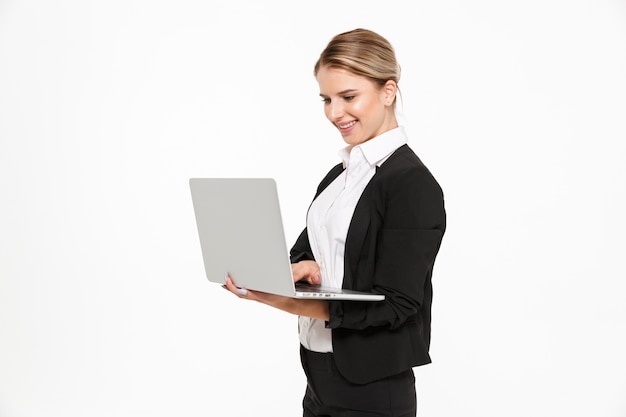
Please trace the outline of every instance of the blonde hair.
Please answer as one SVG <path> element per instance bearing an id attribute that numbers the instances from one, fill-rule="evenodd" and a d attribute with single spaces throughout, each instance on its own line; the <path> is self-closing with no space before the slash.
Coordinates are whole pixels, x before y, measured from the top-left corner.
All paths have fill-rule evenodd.
<path id="1" fill-rule="evenodd" d="M 395 51 L 389 41 L 375 32 L 365 29 L 360 28 L 339 34 L 332 38 L 321 54 L 314 68 L 314 75 L 317 76 L 318 72 L 322 67 L 339 68 L 344 69 L 356 75 L 366 77 L 382 88 L 387 81 L 391 80 L 398 84 L 401 71 L 395 55 Z"/>

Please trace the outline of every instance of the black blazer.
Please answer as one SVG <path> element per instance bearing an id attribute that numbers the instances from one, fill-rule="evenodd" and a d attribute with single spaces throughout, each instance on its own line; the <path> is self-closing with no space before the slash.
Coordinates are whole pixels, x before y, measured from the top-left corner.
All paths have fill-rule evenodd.
<path id="1" fill-rule="evenodd" d="M 429 355 L 432 293 L 432 273 L 434 264 L 445 230 L 446 217 L 442 190 L 430 172 L 408 145 L 402 145 L 379 167 L 358 202 L 346 237 L 343 288 L 381 293 L 386 296 L 384 301 L 372 302 L 346 301 L 329 301 L 330 318 L 325 325 L 332 330 L 333 351 L 338 369 L 346 379 L 354 383 L 366 383 L 432 362 Z M 290 251 L 291 261 L 314 260 L 306 229 L 301 234 Z M 344 170 L 341 163 L 332 168 L 318 186 L 315 198 Z"/>

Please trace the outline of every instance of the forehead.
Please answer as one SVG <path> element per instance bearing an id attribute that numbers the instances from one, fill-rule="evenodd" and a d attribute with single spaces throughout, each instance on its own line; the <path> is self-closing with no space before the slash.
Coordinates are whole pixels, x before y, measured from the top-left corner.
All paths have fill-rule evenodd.
<path id="1" fill-rule="evenodd" d="M 364 76 L 357 75 L 343 68 L 323 67 L 318 70 L 317 79 L 320 89 L 320 94 L 329 96 L 341 93 L 350 90 L 355 90 L 364 91 L 375 90 L 376 84 Z"/>

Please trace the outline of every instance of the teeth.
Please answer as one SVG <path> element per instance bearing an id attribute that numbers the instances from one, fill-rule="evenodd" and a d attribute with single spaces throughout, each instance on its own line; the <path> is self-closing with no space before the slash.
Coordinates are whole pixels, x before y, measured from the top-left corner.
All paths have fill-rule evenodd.
<path id="1" fill-rule="evenodd" d="M 356 122 L 357 121 L 353 121 L 349 123 L 344 125 L 338 125 L 341 129 L 345 129 L 350 127 L 354 125 Z"/>

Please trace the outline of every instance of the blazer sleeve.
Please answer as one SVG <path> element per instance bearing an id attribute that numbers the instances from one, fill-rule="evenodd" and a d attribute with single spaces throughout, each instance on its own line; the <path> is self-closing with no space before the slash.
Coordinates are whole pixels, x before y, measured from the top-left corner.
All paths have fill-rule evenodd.
<path id="1" fill-rule="evenodd" d="M 307 229 L 305 228 L 301 233 L 292 247 L 290 251 L 290 262 L 295 263 L 306 260 L 315 260 L 310 245 L 308 237 Z"/>
<path id="2" fill-rule="evenodd" d="M 356 210 L 352 222 L 368 219 L 367 232 L 362 242 L 354 242 L 349 231 L 346 243 L 346 252 L 349 245 L 360 245 L 358 260 L 353 264 L 346 258 L 344 283 L 357 290 L 371 290 L 385 295 L 385 301 L 373 302 L 329 301 L 330 318 L 326 327 L 360 330 L 372 327 L 398 328 L 410 320 L 429 321 L 432 298 L 432 271 L 445 229 L 446 218 L 443 193 L 439 185 L 426 167 L 419 163 L 386 174 L 381 171 L 369 196 L 370 201 L 358 203 L 362 212 L 368 211 L 367 215 L 360 215 Z"/>

